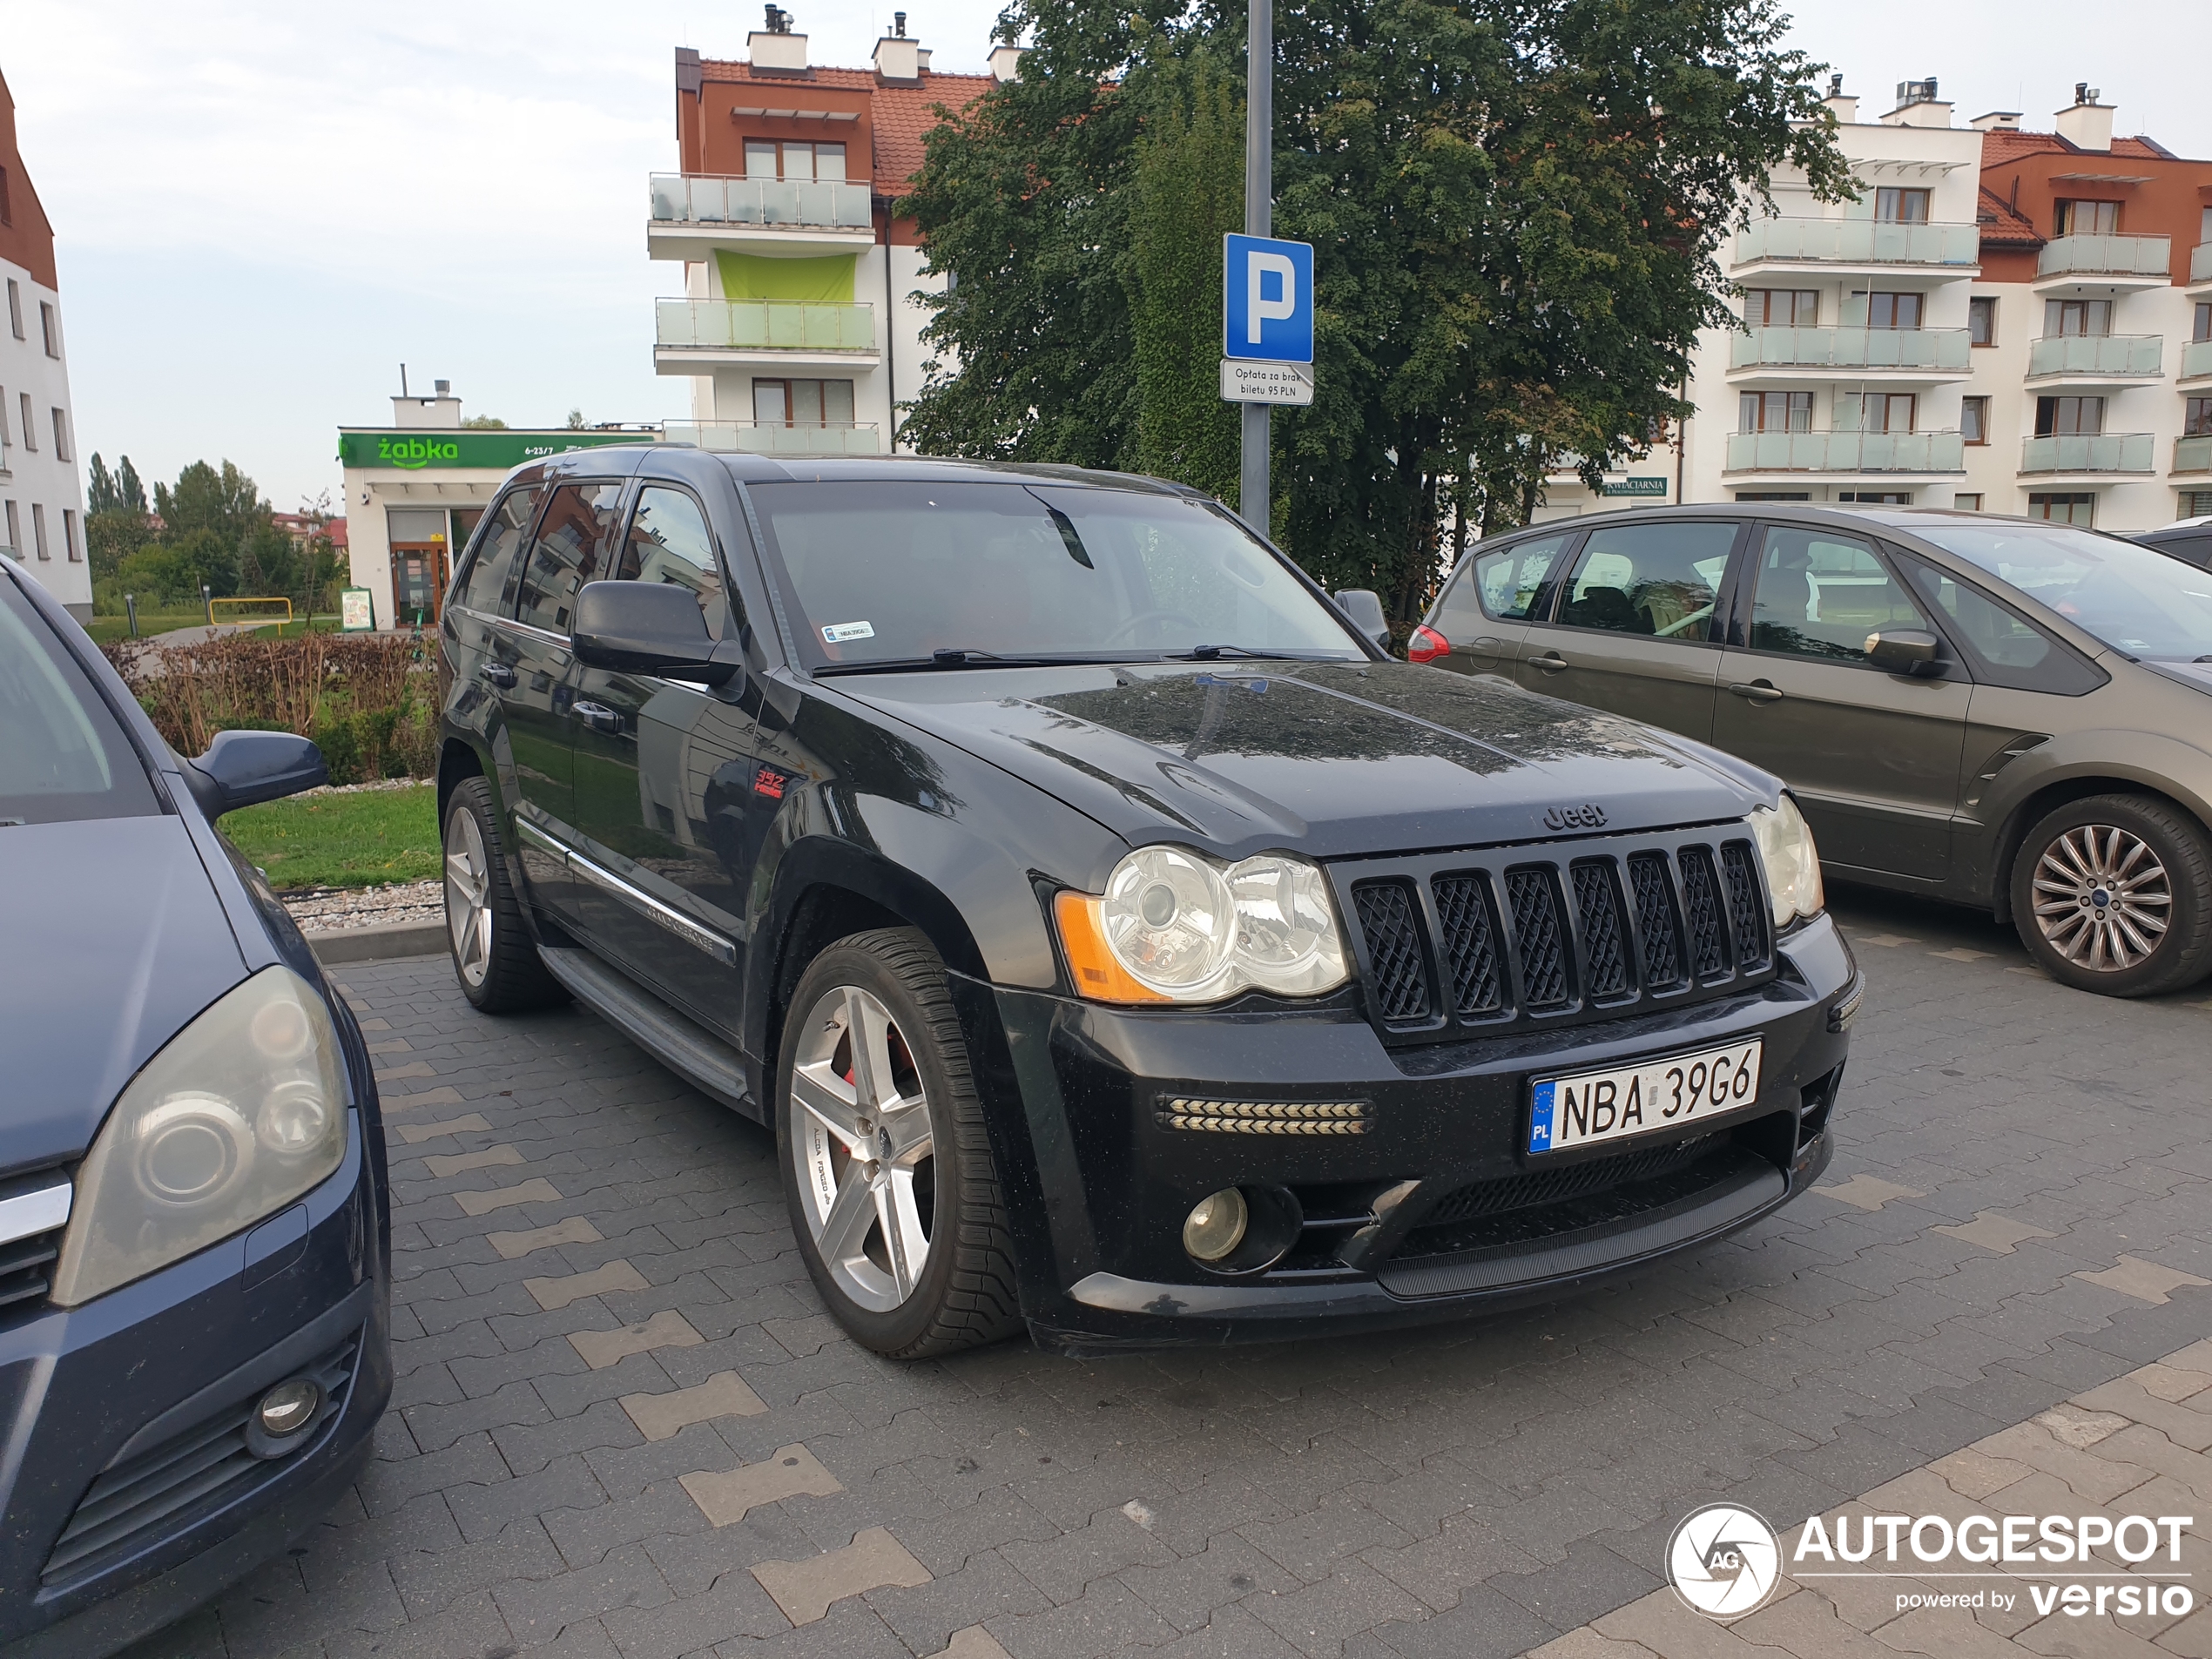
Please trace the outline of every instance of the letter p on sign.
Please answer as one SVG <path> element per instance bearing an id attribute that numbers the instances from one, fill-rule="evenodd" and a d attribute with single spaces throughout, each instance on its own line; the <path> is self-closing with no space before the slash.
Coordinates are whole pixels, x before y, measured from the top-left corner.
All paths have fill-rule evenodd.
<path id="1" fill-rule="evenodd" d="M 1313 253 L 1310 244 L 1231 233 L 1224 238 L 1224 354 L 1227 358 L 1289 363 L 1312 363 L 1314 355 Z"/>

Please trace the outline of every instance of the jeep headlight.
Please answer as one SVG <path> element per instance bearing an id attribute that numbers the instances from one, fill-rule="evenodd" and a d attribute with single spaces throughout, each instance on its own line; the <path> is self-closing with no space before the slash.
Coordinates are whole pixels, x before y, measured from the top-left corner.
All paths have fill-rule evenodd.
<path id="1" fill-rule="evenodd" d="M 1797 918 L 1818 915 L 1825 902 L 1821 872 L 1812 834 L 1794 801 L 1785 793 L 1776 808 L 1757 808 L 1748 816 L 1766 875 L 1774 926 L 1779 931 Z"/>
<path id="2" fill-rule="evenodd" d="M 229 991 L 172 1039 L 125 1088 L 76 1175 L 74 1203 L 53 1279 L 52 1300 L 62 1305 L 79 1305 L 238 1232 L 296 1200 L 337 1170 L 347 1148 L 347 1109 L 336 1033 L 321 997 L 289 968 L 272 967 Z"/>
<path id="3" fill-rule="evenodd" d="M 1328 883 L 1318 867 L 1285 854 L 1261 854 L 1226 867 L 1187 849 L 1157 845 L 1137 849 L 1123 859 L 1109 876 L 1103 896 L 1062 893 L 1055 902 L 1057 919 L 1080 994 L 1095 1000 L 1123 1003 L 1215 1001 L 1251 988 L 1295 996 L 1332 989 L 1347 978 L 1346 961 Z"/>

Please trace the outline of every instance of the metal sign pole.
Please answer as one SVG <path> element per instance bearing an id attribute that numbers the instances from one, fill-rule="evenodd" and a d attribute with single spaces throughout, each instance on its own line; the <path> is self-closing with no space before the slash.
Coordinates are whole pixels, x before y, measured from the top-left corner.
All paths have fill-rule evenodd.
<path id="1" fill-rule="evenodd" d="M 1245 234 L 1264 238 L 1271 236 L 1272 0 L 1249 0 L 1248 72 Z M 1264 535 L 1270 529 L 1270 464 L 1271 410 L 1264 402 L 1243 403 L 1240 510 L 1244 518 Z"/>

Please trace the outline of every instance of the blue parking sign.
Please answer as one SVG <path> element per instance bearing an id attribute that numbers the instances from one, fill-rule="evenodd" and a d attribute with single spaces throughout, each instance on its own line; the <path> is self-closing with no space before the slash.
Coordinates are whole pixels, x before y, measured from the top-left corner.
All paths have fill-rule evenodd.
<path id="1" fill-rule="evenodd" d="M 1314 356 L 1313 252 L 1311 244 L 1232 233 L 1224 236 L 1224 354 L 1226 358 L 1311 364 Z"/>

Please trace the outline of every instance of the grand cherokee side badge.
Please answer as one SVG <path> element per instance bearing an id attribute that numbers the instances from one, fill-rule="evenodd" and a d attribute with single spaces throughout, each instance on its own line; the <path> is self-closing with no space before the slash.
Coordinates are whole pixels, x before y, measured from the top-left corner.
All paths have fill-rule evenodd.
<path id="1" fill-rule="evenodd" d="M 1593 803 L 1571 806 L 1554 806 L 1547 811 L 1542 820 L 1545 826 L 1555 832 L 1569 829 L 1599 829 L 1606 826 L 1607 815 L 1602 807 Z"/>

